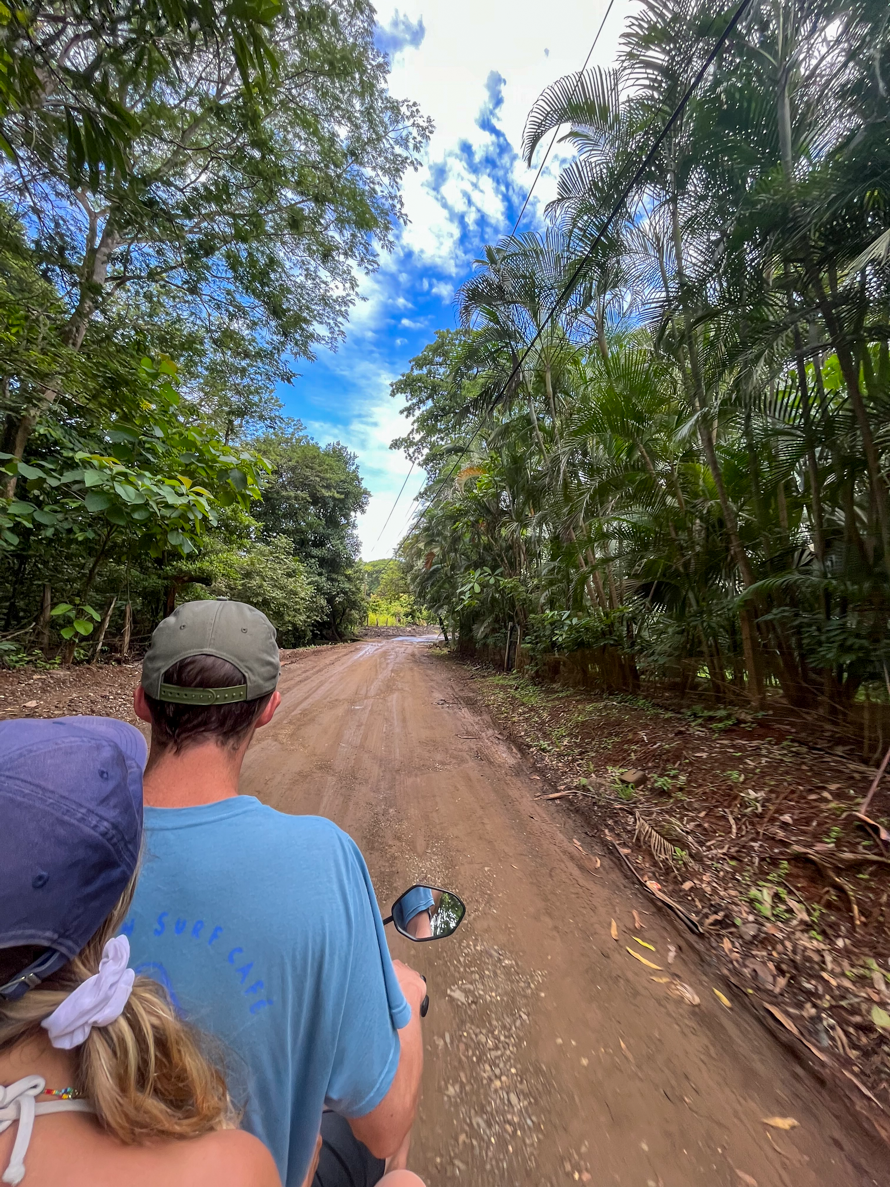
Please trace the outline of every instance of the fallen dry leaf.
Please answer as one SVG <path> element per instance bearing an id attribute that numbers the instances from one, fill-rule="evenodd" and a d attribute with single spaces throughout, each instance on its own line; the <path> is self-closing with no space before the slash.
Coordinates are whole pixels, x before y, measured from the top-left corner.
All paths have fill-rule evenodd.
<path id="1" fill-rule="evenodd" d="M 685 983 L 677 981 L 672 984 L 670 992 L 675 996 L 686 1002 L 692 1006 L 696 1006 L 700 1005 L 700 997 Z"/>
<path id="2" fill-rule="evenodd" d="M 651 951 L 656 951 L 655 946 L 643 940 L 638 937 L 633 936 L 634 941 Z"/>
<path id="3" fill-rule="evenodd" d="M 669 943 L 668 948 L 668 955 L 667 959 L 669 964 L 673 963 L 675 959 L 677 954 L 677 950 L 675 946 Z"/>
<path id="4" fill-rule="evenodd" d="M 685 892 L 693 888 L 695 884 L 692 880 L 688 880 L 682 884 L 682 888 Z"/>
<path id="5" fill-rule="evenodd" d="M 645 928 L 645 925 L 641 921 L 638 912 L 634 909 L 632 912 L 636 928 L 639 930 Z"/>
<path id="6" fill-rule="evenodd" d="M 662 971 L 661 967 L 651 962 L 636 952 L 627 947 L 626 949 L 628 953 L 647 967 L 657 971 Z"/>
<path id="7" fill-rule="evenodd" d="M 581 844 L 577 838 L 573 838 L 573 845 L 583 854 L 586 852 Z"/>
<path id="8" fill-rule="evenodd" d="M 763 1003 L 766 1010 L 789 1031 L 797 1037 L 800 1037 L 800 1032 L 796 1026 L 786 1014 L 778 1008 L 766 1003 Z"/>
<path id="9" fill-rule="evenodd" d="M 757 1181 L 751 1176 L 746 1173 L 741 1171 L 737 1168 L 733 1168 L 740 1181 L 747 1187 L 758 1187 Z"/>
<path id="10" fill-rule="evenodd" d="M 712 990 L 718 999 L 726 1008 L 730 1009 L 732 1008 L 732 1004 L 724 994 L 715 988 Z"/>
<path id="11" fill-rule="evenodd" d="M 774 1128 L 782 1130 L 789 1130 L 799 1126 L 799 1122 L 793 1118 L 787 1117 L 771 1117 L 762 1119 L 763 1123 Z"/>
<path id="12" fill-rule="evenodd" d="M 731 942 L 728 937 L 724 937 L 722 942 L 724 950 L 727 955 L 732 955 L 733 951 L 733 946 Z"/>
<path id="13" fill-rule="evenodd" d="M 23 708 L 32 708 L 36 707 L 38 703 L 37 700 L 32 700 L 24 703 Z"/>
<path id="14" fill-rule="evenodd" d="M 656 977 L 654 976 L 649 979 L 654 982 L 660 984 L 667 984 L 671 983 L 671 977 L 667 976 L 663 977 L 660 976 Z"/>
<path id="15" fill-rule="evenodd" d="M 618 929 L 616 921 L 613 919 L 611 919 L 610 933 L 614 941 L 618 941 Z"/>
<path id="16" fill-rule="evenodd" d="M 595 857 L 594 860 L 595 862 L 595 866 L 598 870 L 601 866 L 601 861 L 599 857 Z"/>

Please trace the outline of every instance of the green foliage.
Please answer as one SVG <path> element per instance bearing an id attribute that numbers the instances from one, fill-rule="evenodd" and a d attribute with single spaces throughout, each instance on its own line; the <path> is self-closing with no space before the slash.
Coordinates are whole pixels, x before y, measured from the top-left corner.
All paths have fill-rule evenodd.
<path id="1" fill-rule="evenodd" d="M 865 757 L 874 757 L 864 707 L 874 706 L 890 665 L 890 213 L 886 74 L 890 68 L 890 28 L 880 6 L 787 0 L 747 12 L 594 252 L 585 251 L 710 46 L 721 9 L 711 1 L 645 0 L 628 20 L 615 68 L 561 79 L 545 90 L 528 116 L 524 148 L 528 160 L 553 129 L 566 126 L 575 158 L 562 170 L 546 233 L 524 233 L 487 247 L 456 297 L 462 329 L 438 333 L 391 389 L 415 420 L 410 434 L 393 444 L 428 468 L 421 515 L 404 546 L 416 596 L 467 645 L 504 652 L 509 631 L 523 639 L 518 661 L 633 695 L 642 679 L 723 706 L 746 699 L 757 713 L 779 693 L 800 710 L 819 707 L 864 736 Z M 726 729 L 738 721 L 726 712 L 708 723 Z"/>
<path id="2" fill-rule="evenodd" d="M 13 160 L 17 143 L 25 133 L 35 142 L 61 134 L 67 136 L 69 173 L 72 185 L 95 180 L 103 171 L 129 179 L 132 173 L 131 144 L 141 125 L 108 83 L 112 75 L 126 75 L 138 69 L 161 71 L 175 60 L 230 41 L 244 91 L 250 95 L 278 66 L 267 28 L 281 12 L 278 0 L 241 0 L 236 4 L 189 3 L 176 0 L 122 4 L 112 0 L 88 5 L 73 3 L 35 5 L 9 0 L 0 9 L 0 145 Z"/>
<path id="3" fill-rule="evenodd" d="M 261 495 L 256 476 L 264 465 L 252 451 L 224 446 L 181 400 L 174 384 L 175 368 L 167 359 L 157 363 L 142 357 L 130 379 L 129 418 L 102 419 L 77 433 L 50 425 L 41 426 L 32 440 L 31 460 L 27 463 L 5 454 L 0 455 L 0 471 L 17 478 L 15 497 L 0 500 L 0 548 L 15 548 L 37 536 L 62 548 L 116 537 L 116 550 L 136 549 L 157 558 L 170 548 L 185 556 L 196 551 L 205 529 L 217 523 L 217 508 L 237 504 L 246 507 Z"/>
<path id="4" fill-rule="evenodd" d="M 101 615 L 92 607 L 88 605 L 80 605 L 76 606 L 64 602 L 54 606 L 50 613 L 52 618 L 57 619 L 64 624 L 58 627 L 60 636 L 67 641 L 71 639 L 77 635 L 83 637 L 89 636 L 93 632 L 95 623 L 100 621 Z"/>
<path id="5" fill-rule="evenodd" d="M 3 659 L 53 650 L 62 638 L 67 661 L 107 607 L 111 629 L 137 647 L 181 595 L 250 596 L 270 612 L 286 641 L 345 637 L 365 616 L 354 529 L 367 497 L 352 456 L 338 444 L 321 448 L 283 419 L 274 388 L 295 378 L 294 361 L 340 336 L 362 272 L 372 271 L 403 215 L 399 187 L 431 131 L 415 105 L 389 94 L 387 58 L 374 45 L 374 11 L 366 1 L 322 5 L 259 0 L 20 3 L 0 8 L 0 354 L 0 577 Z M 65 598 L 71 609 L 49 616 L 48 595 Z"/>
<path id="6" fill-rule="evenodd" d="M 325 619 L 326 608 L 305 566 L 294 556 L 292 542 L 287 536 L 276 536 L 267 543 L 251 542 L 241 547 L 226 546 L 214 548 L 207 558 L 212 583 L 208 590 L 208 596 L 223 596 L 234 600 L 245 601 L 263 611 L 277 627 L 280 646 L 296 647 L 311 641 L 316 623 Z"/>
<path id="7" fill-rule="evenodd" d="M 307 436 L 298 422 L 288 422 L 281 431 L 258 436 L 251 441 L 272 467 L 269 478 L 264 485 L 262 502 L 255 511 L 262 539 L 268 542 L 280 536 L 290 539 L 295 554 L 306 567 L 324 607 L 314 627 L 316 636 L 336 641 L 349 636 L 364 620 L 365 609 L 361 570 L 358 559 L 359 546 L 355 528 L 356 516 L 366 508 L 369 495 L 362 482 L 354 455 L 338 441 L 322 448 Z"/>

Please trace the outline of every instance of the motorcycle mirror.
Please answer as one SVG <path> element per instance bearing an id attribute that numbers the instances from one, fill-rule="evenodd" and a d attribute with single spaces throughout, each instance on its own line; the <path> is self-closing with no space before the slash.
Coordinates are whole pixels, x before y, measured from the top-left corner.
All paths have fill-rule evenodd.
<path id="1" fill-rule="evenodd" d="M 466 907 L 463 901 L 451 891 L 419 883 L 406 891 L 392 904 L 392 914 L 384 920 L 385 924 L 392 923 L 400 934 L 415 942 L 423 942 L 444 938 L 454 933 L 466 914 Z"/>

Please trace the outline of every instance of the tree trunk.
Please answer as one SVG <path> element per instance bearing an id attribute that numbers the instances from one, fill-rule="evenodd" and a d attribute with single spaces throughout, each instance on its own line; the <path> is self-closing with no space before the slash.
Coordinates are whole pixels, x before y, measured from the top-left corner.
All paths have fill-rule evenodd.
<path id="1" fill-rule="evenodd" d="M 95 557 L 85 580 L 81 595 L 81 601 L 85 603 L 101 563 L 106 553 L 111 538 L 114 533 L 115 529 L 114 525 L 109 525 L 98 552 Z"/>
<path id="2" fill-rule="evenodd" d="M 117 597 L 113 596 L 103 615 L 100 623 L 91 664 L 95 665 L 99 660 L 104 640 L 113 611 L 117 601 Z"/>
<path id="3" fill-rule="evenodd" d="M 205 576 L 192 574 L 182 574 L 173 577 L 166 593 L 164 617 L 169 617 L 175 608 L 179 590 L 183 585 L 194 583 L 208 586 L 212 584 L 211 578 Z"/>
<path id="4" fill-rule="evenodd" d="M 81 281 L 78 303 L 66 327 L 63 337 L 64 344 L 75 351 L 80 350 L 90 322 L 97 308 L 98 297 L 105 284 L 111 256 L 123 241 L 108 221 L 97 245 L 88 244 L 86 255 L 81 269 Z M 58 397 L 61 381 L 57 379 L 41 390 L 39 399 L 17 418 L 7 417 L 7 451 L 17 460 L 22 461 L 30 437 L 40 418 Z M 3 495 L 8 498 L 14 497 L 18 476 L 10 474 L 3 483 Z"/>
<path id="5" fill-rule="evenodd" d="M 754 572 L 740 538 L 736 513 L 727 493 L 713 435 L 705 416 L 708 406 L 688 304 L 685 293 L 685 271 L 676 186 L 672 174 L 671 179 L 671 211 L 674 253 L 680 289 L 680 297 L 691 384 L 692 405 L 699 413 L 699 434 L 704 454 L 716 487 L 733 558 L 738 568 L 745 588 L 750 588 L 755 582 Z M 765 703 L 761 660 L 753 610 L 750 605 L 745 605 L 740 615 L 743 648 L 748 676 L 750 700 L 756 709 L 762 709 Z"/>
<path id="6" fill-rule="evenodd" d="M 127 601 L 125 608 L 124 626 L 120 649 L 122 658 L 126 658 L 129 652 L 132 629 L 132 603 Z"/>
<path id="7" fill-rule="evenodd" d="M 52 604 L 52 593 L 50 583 L 45 583 L 43 587 L 42 603 L 36 626 L 36 642 L 45 657 L 49 656 L 50 642 L 50 628 Z"/>
<path id="8" fill-rule="evenodd" d="M 801 410 L 803 418 L 810 492 L 810 510 L 812 518 L 814 551 L 821 566 L 825 563 L 824 519 L 818 463 L 815 450 L 809 389 L 799 324 L 795 319 L 793 334 L 796 367 L 801 400 Z M 791 303 L 791 296 L 789 291 L 789 303 Z"/>

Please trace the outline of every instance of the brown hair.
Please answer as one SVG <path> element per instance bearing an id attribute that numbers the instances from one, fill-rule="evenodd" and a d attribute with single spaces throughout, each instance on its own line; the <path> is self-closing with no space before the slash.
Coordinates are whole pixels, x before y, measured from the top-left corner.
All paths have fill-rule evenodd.
<path id="1" fill-rule="evenodd" d="M 152 719 L 152 744 L 163 750 L 172 749 L 177 754 L 190 745 L 213 740 L 220 746 L 238 749 L 271 698 L 272 692 L 253 700 L 213 706 L 192 706 L 158 700 L 146 693 L 145 697 Z M 193 688 L 222 688 L 245 683 L 245 675 L 229 661 L 209 655 L 199 655 L 179 660 L 164 673 L 164 683 Z"/>
<path id="2" fill-rule="evenodd" d="M 198 1035 L 178 1018 L 164 990 L 150 978 L 138 976 L 122 1015 L 107 1026 L 93 1028 L 85 1042 L 73 1051 L 75 1062 L 74 1088 L 94 1105 L 98 1120 L 111 1135 L 130 1145 L 158 1138 L 192 1138 L 215 1130 L 234 1127 L 237 1121 L 228 1096 L 222 1072 L 207 1058 Z M 17 1001 L 0 1001 L 0 1051 L 47 1035 L 40 1025 L 75 988 L 97 972 L 106 942 L 118 932 L 130 906 L 136 876 L 107 920 L 79 955 Z M 13 975 L 33 959 L 33 949 L 18 948 L 1 950 L 2 962 Z"/>

